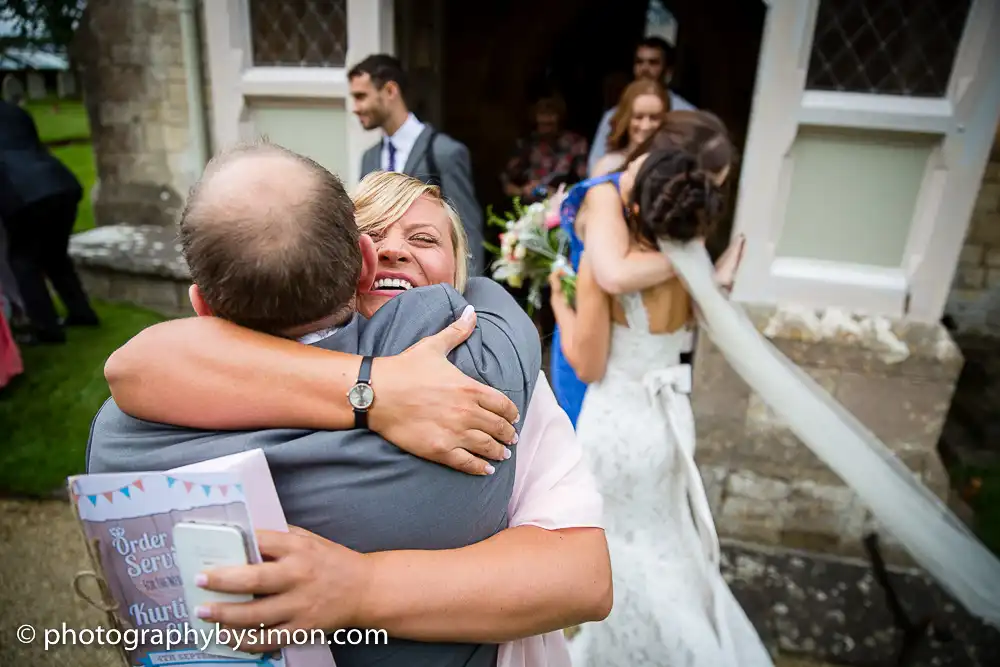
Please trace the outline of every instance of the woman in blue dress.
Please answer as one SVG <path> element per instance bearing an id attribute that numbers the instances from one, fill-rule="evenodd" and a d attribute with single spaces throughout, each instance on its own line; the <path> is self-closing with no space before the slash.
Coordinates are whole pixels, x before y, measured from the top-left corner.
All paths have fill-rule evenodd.
<path id="1" fill-rule="evenodd" d="M 586 389 L 586 384 L 580 380 L 566 359 L 561 346 L 560 330 L 557 324 L 553 333 L 551 352 L 551 373 L 552 387 L 558 401 L 570 418 L 575 427 Z M 569 240 L 569 260 L 574 271 L 578 273 L 583 249 L 583 243 L 575 231 L 575 222 L 577 214 L 587 194 L 592 187 L 602 184 L 612 184 L 617 191 L 620 172 L 615 172 L 585 180 L 575 185 L 568 193 L 562 205 L 560 225 Z"/>
<path id="2" fill-rule="evenodd" d="M 561 207 L 561 228 L 569 239 L 570 261 L 574 271 L 578 271 L 585 240 L 596 280 L 602 289 L 610 295 L 618 295 L 647 288 L 665 282 L 675 275 L 669 259 L 658 251 L 629 251 L 627 226 L 619 186 L 622 171 L 615 171 L 579 182 L 568 193 Z M 726 154 L 718 149 L 720 145 L 729 141 L 726 126 L 710 112 L 682 110 L 667 113 L 662 124 L 640 142 L 625 160 L 622 169 L 635 158 L 654 149 L 677 147 L 697 155 L 707 156 L 710 163 L 714 154 Z M 551 349 L 551 379 L 555 396 L 575 426 L 586 391 L 586 384 L 580 380 L 566 359 L 561 346 L 560 331 L 556 325 Z M 736 243 L 720 261 L 728 263 L 742 251 L 742 243 Z M 706 164 L 708 169 L 728 170 L 728 164 Z"/>

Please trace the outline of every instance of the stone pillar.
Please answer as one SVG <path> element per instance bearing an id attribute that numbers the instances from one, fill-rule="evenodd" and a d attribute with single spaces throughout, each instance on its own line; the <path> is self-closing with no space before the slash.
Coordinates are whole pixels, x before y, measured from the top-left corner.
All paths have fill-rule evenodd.
<path id="1" fill-rule="evenodd" d="M 167 317 L 190 316 L 192 312 L 188 292 L 191 282 L 189 270 L 181 254 L 175 231 L 171 228 L 160 226 L 134 226 L 122 224 L 104 226 L 73 235 L 69 245 L 69 254 L 75 260 L 81 280 L 90 297 L 112 302 L 128 303 L 149 309 Z"/>
<path id="2" fill-rule="evenodd" d="M 90 117 L 99 182 L 94 208 L 97 224 L 173 225 L 188 189 L 204 166 L 195 163 L 189 129 L 185 75 L 177 1 L 139 0 L 123 3 L 110 0 L 90 0 L 75 47 L 79 56 L 81 81 Z"/>
<path id="3" fill-rule="evenodd" d="M 847 556 L 863 556 L 862 536 L 876 527 L 869 512 L 849 487 L 792 434 L 778 416 L 744 383 L 705 334 L 700 336 L 696 353 L 693 403 L 698 435 L 698 457 L 720 536 L 756 543 Z M 833 312 L 822 314 L 750 308 L 748 312 L 759 331 L 879 437 L 939 498 L 948 498 L 949 481 L 936 449 L 962 363 L 962 356 L 943 326 L 891 323 L 892 335 L 874 335 L 872 323 Z M 911 564 L 889 535 L 878 530 L 889 563 Z"/>
<path id="4" fill-rule="evenodd" d="M 961 333 L 983 334 L 1000 337 L 1000 127 L 999 125 L 991 156 L 984 175 L 952 288 L 946 310 Z"/>

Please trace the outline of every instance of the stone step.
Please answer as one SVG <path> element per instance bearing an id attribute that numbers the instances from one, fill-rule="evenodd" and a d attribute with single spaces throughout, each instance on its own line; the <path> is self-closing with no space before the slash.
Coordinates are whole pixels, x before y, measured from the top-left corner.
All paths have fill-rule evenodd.
<path id="1" fill-rule="evenodd" d="M 147 308 L 169 317 L 191 315 L 192 311 L 188 297 L 190 274 L 182 256 L 176 229 L 156 226 L 138 226 L 122 224 L 100 227 L 74 235 L 70 240 L 69 253 L 76 264 L 82 281 L 90 296 L 107 301 L 127 303 Z"/>

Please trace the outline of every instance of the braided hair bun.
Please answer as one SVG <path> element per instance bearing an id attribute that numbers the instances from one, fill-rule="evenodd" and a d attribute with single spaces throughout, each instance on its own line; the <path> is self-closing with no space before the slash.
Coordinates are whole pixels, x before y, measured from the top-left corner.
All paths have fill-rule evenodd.
<path id="1" fill-rule="evenodd" d="M 639 170 L 633 187 L 632 200 L 639 210 L 633 217 L 633 231 L 636 236 L 655 244 L 659 240 L 686 242 L 698 237 L 706 236 L 723 211 L 723 195 L 709 174 L 699 168 L 695 156 L 678 149 L 651 152 Z"/>

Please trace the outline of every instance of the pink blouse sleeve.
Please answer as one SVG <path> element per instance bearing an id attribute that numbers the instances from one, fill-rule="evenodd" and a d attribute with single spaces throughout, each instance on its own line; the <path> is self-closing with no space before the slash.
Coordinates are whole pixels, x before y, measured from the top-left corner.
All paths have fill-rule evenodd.
<path id="1" fill-rule="evenodd" d="M 587 461 L 578 443 L 575 432 L 567 415 L 558 404 L 544 373 L 540 373 L 528 407 L 517 447 L 515 481 L 509 507 L 510 527 L 531 525 L 550 530 L 587 527 L 602 528 L 603 503 Z"/>

